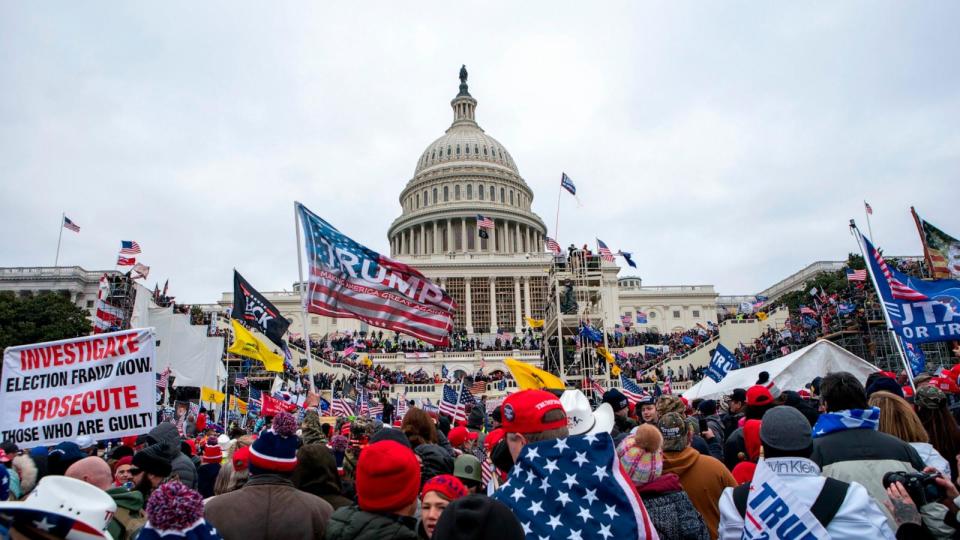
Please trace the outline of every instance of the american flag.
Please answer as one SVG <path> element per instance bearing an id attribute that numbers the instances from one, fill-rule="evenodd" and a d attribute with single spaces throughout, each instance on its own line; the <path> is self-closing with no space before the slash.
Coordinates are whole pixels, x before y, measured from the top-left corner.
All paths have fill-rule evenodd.
<path id="1" fill-rule="evenodd" d="M 168 366 L 164 371 L 159 374 L 159 378 L 157 380 L 157 388 L 162 389 L 166 389 L 168 385 L 170 373 L 171 373 L 171 370 Z"/>
<path id="2" fill-rule="evenodd" d="M 546 237 L 546 248 L 555 255 L 560 255 L 562 251 L 560 246 L 557 241 L 549 237 Z"/>
<path id="3" fill-rule="evenodd" d="M 404 395 L 398 396 L 397 403 L 395 410 L 395 416 L 400 419 L 401 419 L 405 416 L 408 409 L 408 406 L 406 397 L 406 393 L 402 394 Z"/>
<path id="4" fill-rule="evenodd" d="M 80 227 L 67 217 L 65 215 L 63 218 L 63 227 L 75 232 L 80 233 Z"/>
<path id="5" fill-rule="evenodd" d="M 636 314 L 636 322 L 639 324 L 646 324 L 647 322 L 647 312 L 637 311 Z"/>
<path id="6" fill-rule="evenodd" d="M 261 408 L 261 391 L 253 387 L 249 387 L 248 402 L 251 406 L 255 406 L 257 408 Z"/>
<path id="7" fill-rule="evenodd" d="M 595 380 L 587 376 L 584 387 L 592 390 L 597 398 L 602 397 L 606 390 Z"/>
<path id="8" fill-rule="evenodd" d="M 382 417 L 383 413 L 383 406 L 381 402 L 371 397 L 368 404 L 369 412 L 370 416 L 375 417 L 379 416 Z"/>
<path id="9" fill-rule="evenodd" d="M 369 404 L 367 400 L 362 393 L 359 394 L 357 399 L 358 415 L 361 416 L 369 416 Z"/>
<path id="10" fill-rule="evenodd" d="M 880 268 L 890 288 L 892 297 L 896 299 L 910 301 L 922 301 L 929 300 L 927 296 L 905 284 L 892 273 L 879 250 L 873 247 L 865 237 L 864 240 L 870 253 Z"/>
<path id="11" fill-rule="evenodd" d="M 334 416 L 345 417 L 354 416 L 354 410 L 351 402 L 340 395 L 338 395 L 333 398 L 331 406 L 331 412 Z"/>
<path id="12" fill-rule="evenodd" d="M 868 215 L 872 215 L 873 213 L 871 205 L 865 201 L 864 202 L 865 210 Z"/>
<path id="13" fill-rule="evenodd" d="M 853 282 L 858 281 L 866 281 L 866 269 L 855 270 L 848 268 L 846 271 L 846 276 L 849 281 Z"/>
<path id="14" fill-rule="evenodd" d="M 565 174 L 567 173 L 562 173 L 561 183 L 561 187 L 569 192 L 573 195 L 576 195 L 576 187 L 572 180 Z"/>
<path id="15" fill-rule="evenodd" d="M 439 406 L 440 412 L 453 418 L 454 423 L 461 420 L 466 420 L 465 405 L 469 403 L 475 403 L 475 399 L 466 386 L 461 384 L 460 398 L 458 399 L 456 390 L 453 386 L 445 384 L 443 388 L 443 396 Z"/>
<path id="16" fill-rule="evenodd" d="M 620 377 L 622 390 L 623 393 L 627 398 L 630 403 L 635 404 L 648 395 L 647 393 L 640 388 L 638 384 L 621 373 Z"/>
<path id="17" fill-rule="evenodd" d="M 638 540 L 658 537 L 642 501 L 621 467 L 611 436 L 607 433 L 576 436 L 528 444 L 524 447 L 511 471 L 511 477 L 491 496 L 510 508 L 523 527 L 527 538 L 583 538 L 600 539 L 629 538 Z"/>
<path id="18" fill-rule="evenodd" d="M 119 252 L 121 254 L 140 254 L 141 250 L 140 245 L 135 241 L 131 241 L 121 240 L 121 248 Z"/>
<path id="19" fill-rule="evenodd" d="M 488 458 L 484 458 L 481 462 L 482 481 L 483 485 L 489 485 L 493 479 L 495 474 L 494 467 Z"/>
<path id="20" fill-rule="evenodd" d="M 133 257 L 127 257 L 119 256 L 116 265 L 119 266 L 134 266 L 136 263 L 136 259 Z"/>
<path id="21" fill-rule="evenodd" d="M 239 375 L 235 377 L 235 386 L 242 387 L 246 387 L 248 384 L 247 378 L 243 375 Z"/>
<path id="22" fill-rule="evenodd" d="M 633 322 L 631 316 L 628 314 L 626 314 L 621 316 L 621 320 L 624 326 L 631 326 Z"/>
<path id="23" fill-rule="evenodd" d="M 474 382 L 470 389 L 470 393 L 473 394 L 482 395 L 486 393 L 487 389 L 487 381 L 479 380 Z"/>
<path id="24" fill-rule="evenodd" d="M 299 203 L 296 207 L 304 231 L 309 274 L 309 294 L 305 301 L 309 313 L 332 317 L 357 319 L 370 325 L 407 334 L 435 346 L 447 346 L 453 325 L 453 316 L 456 306 L 450 295 L 413 267 L 390 259 L 354 241 Z M 363 276 L 350 274 L 340 262 L 339 256 L 354 257 L 357 268 L 364 267 Z M 367 276 L 376 276 L 375 281 Z"/>
<path id="25" fill-rule="evenodd" d="M 614 262 L 615 259 L 611 251 L 605 243 L 601 240 L 597 239 L 598 247 L 598 251 L 600 255 L 602 260 L 609 262 Z"/>
<path id="26" fill-rule="evenodd" d="M 483 216 L 478 214 L 476 220 L 477 218 L 477 227 L 485 229 L 493 229 L 495 226 L 494 222 L 491 218 Z"/>
<path id="27" fill-rule="evenodd" d="M 799 310 L 801 314 L 809 315 L 813 316 L 817 316 L 817 312 L 807 306 L 801 305 Z"/>
<path id="28" fill-rule="evenodd" d="M 664 382 L 663 393 L 666 394 L 672 394 L 672 385 L 671 376 L 667 375 Z"/>

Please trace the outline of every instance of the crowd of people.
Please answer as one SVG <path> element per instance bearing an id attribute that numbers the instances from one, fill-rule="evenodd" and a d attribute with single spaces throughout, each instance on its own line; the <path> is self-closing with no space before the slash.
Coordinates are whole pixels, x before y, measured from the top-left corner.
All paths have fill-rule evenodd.
<path id="1" fill-rule="evenodd" d="M 916 388 L 904 385 L 904 376 L 881 371 L 862 380 L 842 371 L 815 378 L 803 389 L 781 391 L 761 374 L 758 384 L 716 399 L 688 400 L 670 394 L 631 401 L 617 389 L 608 390 L 595 410 L 581 390 L 520 390 L 490 412 L 483 406 L 470 406 L 461 420 L 408 405 L 399 417 L 321 419 L 315 410 L 307 410 L 300 421 L 285 411 L 260 420 L 252 430 L 206 425 L 185 435 L 173 422 L 161 422 L 146 434 L 113 441 L 96 441 L 87 436 L 52 446 L 22 449 L 7 441 L 0 448 L 0 532 L 3 538 L 66 538 L 78 529 L 93 537 L 124 539 L 403 539 L 644 538 L 712 540 L 756 537 L 775 529 L 788 538 L 778 520 L 783 517 L 799 538 L 959 538 L 957 474 L 960 469 L 960 428 L 948 405 L 960 394 L 958 365 L 951 372 L 917 377 Z"/>

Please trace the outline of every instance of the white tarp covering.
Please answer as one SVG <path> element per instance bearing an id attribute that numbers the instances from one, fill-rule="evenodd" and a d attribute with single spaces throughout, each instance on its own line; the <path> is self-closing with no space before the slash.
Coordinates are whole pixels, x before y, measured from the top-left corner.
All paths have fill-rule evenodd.
<path id="1" fill-rule="evenodd" d="M 718 383 L 706 377 L 681 395 L 690 401 L 697 398 L 715 399 L 723 395 L 728 395 L 733 389 L 740 388 L 746 389 L 755 384 L 761 371 L 769 372 L 770 378 L 780 390 L 799 390 L 817 376 L 823 376 L 830 372 L 846 371 L 855 375 L 861 382 L 865 382 L 868 375 L 880 369 L 828 340 L 818 340 L 817 342 L 778 359 L 732 371 Z"/>
<path id="2" fill-rule="evenodd" d="M 207 325 L 194 326 L 189 323 L 189 315 L 176 313 L 170 308 L 150 307 L 149 312 L 149 324 L 154 327 L 158 342 L 156 366 L 156 373 L 160 373 L 169 366 L 175 379 L 174 386 L 179 387 L 185 386 L 194 387 L 207 386 L 211 388 L 219 388 L 227 376 L 226 369 L 222 360 L 224 341 L 224 337 L 207 337 Z"/>

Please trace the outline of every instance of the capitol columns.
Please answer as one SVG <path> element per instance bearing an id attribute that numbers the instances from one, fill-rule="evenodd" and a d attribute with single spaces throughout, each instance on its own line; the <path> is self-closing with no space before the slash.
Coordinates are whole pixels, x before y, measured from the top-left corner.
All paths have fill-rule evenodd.
<path id="1" fill-rule="evenodd" d="M 532 252 L 536 251 L 532 248 L 531 239 L 531 230 L 528 224 L 524 226 L 525 237 L 526 243 L 525 241 L 526 251 L 528 252 Z M 528 283 L 529 278 L 528 277 L 525 279 L 525 283 Z"/>
<path id="2" fill-rule="evenodd" d="M 527 317 L 532 317 L 530 298 L 530 276 L 523 276 L 524 294 L 524 315 Z"/>
<path id="3" fill-rule="evenodd" d="M 467 245 L 467 235 L 466 231 L 467 227 L 467 222 L 464 216 L 461 220 L 461 246 L 464 253 L 468 252 Z"/>
<path id="4" fill-rule="evenodd" d="M 472 277 L 464 277 L 465 295 L 465 305 L 464 309 L 465 313 L 465 329 L 468 334 L 473 334 L 474 332 L 472 316 L 471 287 Z"/>
<path id="5" fill-rule="evenodd" d="M 490 301 L 490 331 L 493 335 L 496 333 L 498 328 L 497 319 L 496 292 L 496 286 L 495 277 L 492 276 L 488 278 L 489 283 Z"/>
<path id="6" fill-rule="evenodd" d="M 452 225 L 453 219 L 446 219 L 446 232 L 447 244 L 446 251 L 449 252 L 455 251 L 454 246 L 452 231 Z"/>
<path id="7" fill-rule="evenodd" d="M 519 334 L 522 328 L 521 305 L 520 282 L 520 276 L 514 276 L 514 296 L 515 318 L 515 333 Z"/>

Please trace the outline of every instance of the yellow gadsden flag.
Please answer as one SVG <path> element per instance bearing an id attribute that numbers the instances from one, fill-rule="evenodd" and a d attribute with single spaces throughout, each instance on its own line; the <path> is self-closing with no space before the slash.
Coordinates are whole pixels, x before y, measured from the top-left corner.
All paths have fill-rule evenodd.
<path id="1" fill-rule="evenodd" d="M 614 355 L 609 352 L 605 347 L 601 346 L 596 346 L 596 350 L 598 354 L 605 358 L 608 363 L 613 364 L 615 363 L 615 359 Z"/>
<path id="2" fill-rule="evenodd" d="M 510 358 L 506 358 L 505 363 L 513 375 L 520 389 L 553 389 L 564 390 L 566 386 L 560 378 L 548 372 L 526 363 Z"/>
<path id="3" fill-rule="evenodd" d="M 530 328 L 542 328 L 545 323 L 545 319 L 534 319 L 530 317 L 524 317 L 527 323 Z"/>
<path id="4" fill-rule="evenodd" d="M 761 311 L 761 312 L 756 313 L 757 318 L 761 321 L 765 321 L 768 317 L 767 313 Z"/>
<path id="5" fill-rule="evenodd" d="M 200 395 L 200 401 L 207 402 L 213 402 L 218 404 L 223 403 L 226 397 L 224 393 L 202 385 Z"/>
<path id="6" fill-rule="evenodd" d="M 247 415 L 248 406 L 247 402 L 241 400 L 235 396 L 231 395 L 229 401 L 229 409 L 237 412 L 242 415 Z"/>
<path id="7" fill-rule="evenodd" d="M 235 320 L 231 320 L 234 334 L 234 342 L 226 352 L 261 361 L 267 371 L 283 373 L 284 369 L 284 364 L 283 357 L 269 350 L 268 346 L 255 337 L 254 335 Z"/>

